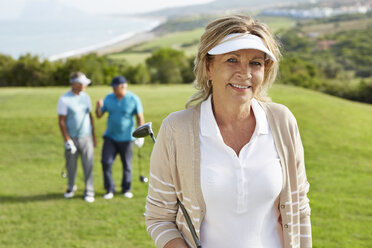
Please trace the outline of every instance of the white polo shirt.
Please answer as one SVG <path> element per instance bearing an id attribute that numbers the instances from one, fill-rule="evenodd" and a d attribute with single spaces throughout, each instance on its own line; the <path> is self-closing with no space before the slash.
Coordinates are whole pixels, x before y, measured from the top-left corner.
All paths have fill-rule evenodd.
<path id="1" fill-rule="evenodd" d="M 256 126 L 250 141 L 241 150 L 238 157 L 233 149 L 225 144 L 213 114 L 210 96 L 207 100 L 202 103 L 199 123 L 200 127 L 201 161 L 201 187 L 206 206 L 206 214 L 201 226 L 200 235 L 203 248 L 227 248 L 231 247 L 248 248 L 282 248 L 283 246 L 281 226 L 278 221 L 279 215 L 278 205 L 280 192 L 282 188 L 282 171 L 279 156 L 276 150 L 270 128 L 264 111 L 256 100 L 252 99 L 251 104 L 256 120 Z"/>

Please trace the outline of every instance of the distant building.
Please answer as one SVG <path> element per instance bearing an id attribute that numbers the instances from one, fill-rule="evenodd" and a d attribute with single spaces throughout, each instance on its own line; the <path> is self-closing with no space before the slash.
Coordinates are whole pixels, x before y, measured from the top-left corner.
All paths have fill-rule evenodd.
<path id="1" fill-rule="evenodd" d="M 262 11 L 261 14 L 265 15 L 274 16 L 281 16 L 292 17 L 301 19 L 305 19 L 324 18 L 329 17 L 346 14 L 357 14 L 355 13 L 365 14 L 371 10 L 371 6 L 367 5 L 365 6 L 342 6 L 337 8 L 325 7 L 316 7 L 308 9 L 282 8 L 284 9 L 270 9 Z"/>
<path id="2" fill-rule="evenodd" d="M 319 40 L 317 44 L 320 49 L 325 50 L 329 49 L 332 46 L 336 44 L 336 41 L 332 40 Z"/>

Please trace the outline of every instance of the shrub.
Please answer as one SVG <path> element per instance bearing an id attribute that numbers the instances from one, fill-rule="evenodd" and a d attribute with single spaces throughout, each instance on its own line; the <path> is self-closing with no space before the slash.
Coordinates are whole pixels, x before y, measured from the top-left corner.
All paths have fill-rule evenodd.
<path id="1" fill-rule="evenodd" d="M 126 78 L 130 83 L 137 84 L 146 84 L 150 83 L 150 75 L 148 71 L 148 70 L 144 64 L 139 64 L 136 66 L 129 66 L 124 70 L 124 74 Z"/>
<path id="2" fill-rule="evenodd" d="M 372 78 L 369 78 L 369 80 L 362 80 L 359 85 L 358 94 L 358 100 L 361 101 L 368 103 L 372 103 Z"/>
<path id="3" fill-rule="evenodd" d="M 184 52 L 180 51 L 170 48 L 162 48 L 153 52 L 152 56 L 147 59 L 146 62 L 148 68 L 151 76 L 151 81 L 154 83 L 171 84 L 185 83 L 182 72 L 185 72 L 186 70 L 190 70 L 189 64 Z"/>

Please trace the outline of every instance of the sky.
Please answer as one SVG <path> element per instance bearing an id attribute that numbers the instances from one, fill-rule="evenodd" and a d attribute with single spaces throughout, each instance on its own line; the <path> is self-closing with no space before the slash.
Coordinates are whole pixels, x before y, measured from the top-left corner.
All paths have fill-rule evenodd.
<path id="1" fill-rule="evenodd" d="M 214 0 L 0 0 L 0 19 L 14 19 L 20 16 L 26 4 L 36 2 L 50 2 L 48 3 L 56 2 L 67 6 L 76 8 L 88 14 L 116 14 L 121 13 L 125 14 L 142 13 L 169 7 L 176 7 L 211 2 Z"/>

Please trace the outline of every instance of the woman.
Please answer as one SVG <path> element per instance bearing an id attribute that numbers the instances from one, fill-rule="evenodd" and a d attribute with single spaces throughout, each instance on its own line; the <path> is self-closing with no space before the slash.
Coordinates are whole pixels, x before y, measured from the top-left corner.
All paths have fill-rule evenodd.
<path id="1" fill-rule="evenodd" d="M 171 114 L 163 121 L 151 156 L 149 188 L 147 200 L 146 222 L 148 231 L 157 247 L 196 247 L 184 215 L 179 209 L 178 200 L 185 206 L 203 248 L 233 247 L 276 248 L 299 247 L 311 247 L 310 209 L 307 196 L 309 185 L 306 178 L 303 149 L 295 118 L 287 108 L 282 105 L 271 103 L 266 95 L 268 89 L 275 79 L 280 55 L 279 47 L 266 26 L 246 16 L 232 16 L 215 20 L 207 26 L 201 38 L 200 45 L 195 63 L 196 86 L 199 90 L 187 103 L 188 109 Z"/>

